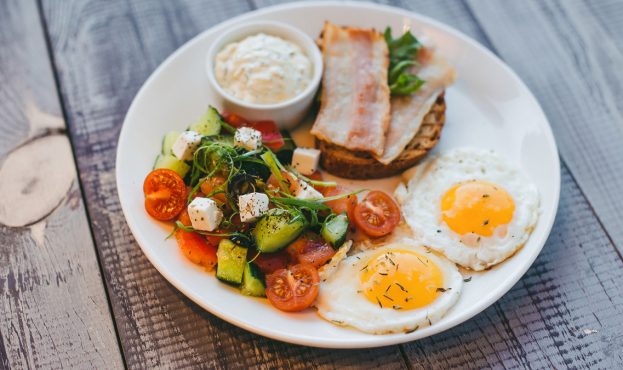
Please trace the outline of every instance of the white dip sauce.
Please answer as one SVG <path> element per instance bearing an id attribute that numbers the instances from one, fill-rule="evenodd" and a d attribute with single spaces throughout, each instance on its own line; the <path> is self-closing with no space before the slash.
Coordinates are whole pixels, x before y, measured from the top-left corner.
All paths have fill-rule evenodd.
<path id="1" fill-rule="evenodd" d="M 267 104 L 278 103 L 294 97 L 303 91 L 308 85 L 312 76 L 312 65 L 310 61 L 298 45 L 278 37 L 260 33 L 249 37 L 237 42 L 231 43 L 224 47 L 216 56 L 215 71 L 216 78 L 221 87 L 229 93 L 239 99 L 250 103 Z"/>

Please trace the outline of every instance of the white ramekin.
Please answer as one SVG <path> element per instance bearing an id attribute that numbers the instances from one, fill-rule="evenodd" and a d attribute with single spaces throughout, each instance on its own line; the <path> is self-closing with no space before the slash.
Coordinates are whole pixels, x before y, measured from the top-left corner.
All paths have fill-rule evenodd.
<path id="1" fill-rule="evenodd" d="M 208 80 L 216 92 L 220 104 L 226 111 L 234 113 L 253 121 L 262 120 L 274 120 L 280 128 L 291 129 L 301 121 L 310 107 L 321 80 L 323 69 L 323 63 L 322 56 L 317 46 L 312 38 L 300 30 L 284 23 L 271 21 L 263 21 L 261 22 L 253 22 L 231 28 L 219 36 L 213 43 L 208 51 L 206 65 Z M 228 44 L 261 32 L 270 35 L 277 36 L 298 45 L 310 60 L 313 67 L 313 74 L 308 86 L 300 93 L 294 97 L 282 102 L 271 104 L 260 104 L 246 102 L 231 95 L 220 86 L 214 73 L 214 65 L 217 54 Z"/>

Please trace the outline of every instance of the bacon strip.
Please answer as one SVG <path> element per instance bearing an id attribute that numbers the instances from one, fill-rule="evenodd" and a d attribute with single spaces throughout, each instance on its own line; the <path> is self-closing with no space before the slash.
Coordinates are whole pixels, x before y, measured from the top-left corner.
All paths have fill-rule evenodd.
<path id="1" fill-rule="evenodd" d="M 395 96 L 391 98 L 391 119 L 386 138 L 384 150 L 382 155 L 375 155 L 376 160 L 384 164 L 388 164 L 397 158 L 417 133 L 424 117 L 429 111 L 436 100 L 437 96 L 455 81 L 455 71 L 438 53 L 434 53 L 431 57 L 415 70 L 418 76 L 425 81 L 424 85 L 414 93 L 408 96 Z"/>
<path id="2" fill-rule="evenodd" d="M 325 22 L 322 40 L 324 63 L 324 70 L 320 110 L 311 132 L 319 139 L 356 151 L 366 151 L 378 156 L 382 155 L 385 147 L 386 134 L 390 120 L 390 91 L 387 83 L 388 49 L 382 35 L 375 30 L 341 27 Z"/>

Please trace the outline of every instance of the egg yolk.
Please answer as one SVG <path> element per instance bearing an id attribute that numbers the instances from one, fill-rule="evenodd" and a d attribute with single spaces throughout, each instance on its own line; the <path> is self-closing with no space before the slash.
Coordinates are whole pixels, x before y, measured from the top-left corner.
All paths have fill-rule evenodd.
<path id="1" fill-rule="evenodd" d="M 509 193 L 497 185 L 483 181 L 475 180 L 456 184 L 445 193 L 441 200 L 441 211 L 443 220 L 451 230 L 461 235 L 472 233 L 482 236 L 492 236 L 498 227 L 508 224 L 512 219 L 515 205 Z"/>
<path id="2" fill-rule="evenodd" d="M 382 308 L 392 308 L 396 310 L 405 310 L 414 309 L 426 306 L 435 300 L 440 293 L 444 291 L 442 274 L 438 266 L 425 256 L 409 250 L 394 250 L 381 252 L 373 256 L 362 269 L 360 279 L 362 289 L 360 292 L 371 302 L 378 305 Z"/>

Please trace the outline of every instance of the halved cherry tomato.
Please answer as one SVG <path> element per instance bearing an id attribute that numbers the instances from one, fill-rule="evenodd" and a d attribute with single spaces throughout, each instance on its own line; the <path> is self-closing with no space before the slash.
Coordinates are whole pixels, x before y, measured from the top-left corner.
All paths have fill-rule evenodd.
<path id="1" fill-rule="evenodd" d="M 294 260 L 298 261 L 298 263 L 309 264 L 317 268 L 323 265 L 335 255 L 335 250 L 318 235 L 310 232 L 306 232 L 298 238 L 286 248 L 286 250 Z"/>
<path id="2" fill-rule="evenodd" d="M 370 191 L 362 202 L 357 205 L 354 211 L 354 221 L 357 227 L 366 234 L 373 237 L 378 237 L 386 235 L 392 232 L 398 224 L 400 220 L 400 211 L 398 206 L 390 196 L 380 191 Z"/>
<path id="3" fill-rule="evenodd" d="M 217 255 L 218 241 L 215 239 L 211 240 L 207 240 L 202 236 L 194 232 L 190 232 L 179 229 L 175 231 L 175 237 L 182 252 L 186 257 L 194 263 L 202 266 L 211 271 L 217 263 Z M 180 216 L 179 221 L 183 224 L 187 226 L 191 224 L 190 219 L 187 212 L 183 212 Z"/>
<path id="4" fill-rule="evenodd" d="M 264 145 L 274 151 L 279 150 L 285 143 L 285 142 L 278 127 L 274 121 L 264 120 L 266 121 L 250 121 L 240 116 L 233 113 L 224 112 L 223 115 L 224 120 L 231 125 L 237 128 L 242 127 L 250 127 L 262 132 L 262 141 Z"/>
<path id="5" fill-rule="evenodd" d="M 312 305 L 318 294 L 319 275 L 315 267 L 307 264 L 298 264 L 285 269 L 280 269 L 271 274 L 266 277 L 266 295 L 270 302 L 277 308 L 281 310 L 291 312 L 300 311 Z"/>
<path id="6" fill-rule="evenodd" d="M 187 194 L 186 187 L 182 178 L 174 171 L 167 169 L 156 169 L 148 174 L 143 185 L 143 189 L 145 197 L 145 207 L 147 212 L 153 217 L 159 220 L 164 221 L 170 220 L 176 217 L 185 207 Z"/>
<path id="7" fill-rule="evenodd" d="M 285 250 L 281 250 L 281 251 L 273 253 L 261 253 L 255 258 L 254 262 L 260 269 L 260 270 L 266 274 L 270 274 L 280 269 L 286 268 L 290 261 L 290 258 L 288 254 Z M 250 252 L 249 256 L 254 256 L 254 254 Z"/>
<path id="8" fill-rule="evenodd" d="M 223 185 L 226 181 L 226 179 L 220 176 L 215 176 L 205 180 L 201 185 L 201 192 L 204 194 L 209 195 L 215 191 L 220 190 L 225 190 Z M 210 196 L 221 203 L 227 203 L 227 198 L 225 193 L 220 193 Z"/>
<path id="9" fill-rule="evenodd" d="M 358 201 L 356 195 L 350 195 L 350 196 L 327 202 L 323 203 L 330 208 L 334 214 L 340 214 L 346 212 L 349 218 L 352 222 L 354 218 L 354 210 L 357 205 Z M 338 185 L 334 187 L 328 187 L 323 189 L 323 193 L 324 197 L 330 197 L 348 193 L 351 191 L 343 186 Z"/>
<path id="10" fill-rule="evenodd" d="M 291 173 L 287 171 L 280 171 L 285 183 L 288 187 L 291 194 L 297 194 L 300 188 L 300 185 L 297 178 Z M 275 176 L 271 175 L 268 180 L 267 183 L 268 186 L 273 189 L 280 189 L 279 183 Z"/>

